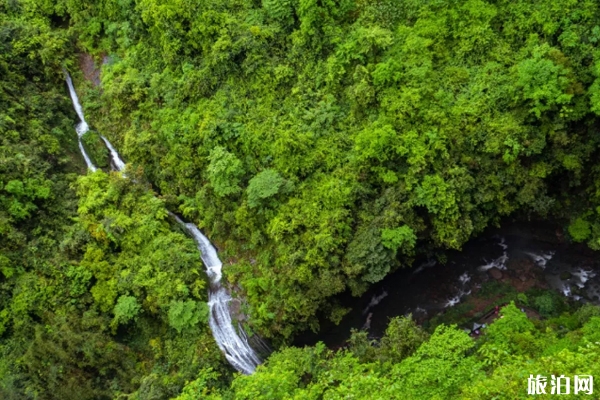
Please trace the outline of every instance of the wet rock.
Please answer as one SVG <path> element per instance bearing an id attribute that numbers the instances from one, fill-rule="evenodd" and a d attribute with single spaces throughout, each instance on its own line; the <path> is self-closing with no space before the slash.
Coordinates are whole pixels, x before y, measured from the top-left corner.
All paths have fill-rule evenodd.
<path id="1" fill-rule="evenodd" d="M 86 80 L 90 81 L 94 86 L 100 86 L 100 69 L 97 67 L 93 58 L 90 54 L 84 53 L 79 55 L 80 67 Z"/>
<path id="2" fill-rule="evenodd" d="M 239 299 L 235 298 L 229 302 L 229 307 L 230 313 L 233 319 L 240 321 L 244 321 L 245 317 L 241 311 L 241 302 Z"/>
<path id="3" fill-rule="evenodd" d="M 535 269 L 533 268 L 536 267 L 535 263 L 530 259 L 526 259 L 521 262 L 521 264 L 522 268 L 525 273 L 528 273 Z"/>
<path id="4" fill-rule="evenodd" d="M 488 272 L 491 277 L 497 280 L 498 280 L 502 279 L 503 275 L 502 273 L 498 268 L 494 267 L 488 271 Z"/>
<path id="5" fill-rule="evenodd" d="M 560 279 L 563 280 L 567 280 L 572 278 L 572 276 L 571 272 L 565 271 L 560 274 Z"/>
<path id="6" fill-rule="evenodd" d="M 507 263 L 507 269 L 514 271 L 517 275 L 521 275 L 529 273 L 535 265 L 531 259 L 527 258 L 528 259 L 522 259 L 512 260 Z"/>

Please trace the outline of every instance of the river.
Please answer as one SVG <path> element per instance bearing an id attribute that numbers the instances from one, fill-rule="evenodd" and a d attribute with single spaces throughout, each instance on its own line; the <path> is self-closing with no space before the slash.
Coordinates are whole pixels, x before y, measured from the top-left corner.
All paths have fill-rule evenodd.
<path id="1" fill-rule="evenodd" d="M 523 291 L 533 286 L 551 288 L 575 301 L 600 303 L 600 264 L 597 260 L 597 254 L 582 244 L 572 244 L 556 236 L 557 225 L 549 222 L 528 222 L 506 220 L 501 228 L 490 228 L 478 237 L 468 242 L 461 251 L 446 251 L 447 261 L 444 265 L 432 259 L 423 259 L 416 262 L 414 268 L 397 270 L 372 287 L 361 298 L 353 298 L 348 293 L 338 298 L 342 306 L 353 309 L 337 325 L 322 319 L 320 332 L 316 333 L 306 332 L 298 336 L 295 345 L 311 345 L 321 340 L 333 349 L 342 346 L 349 337 L 351 329 L 366 330 L 371 338 L 378 338 L 382 336 L 391 317 L 411 314 L 418 322 L 422 322 L 439 313 L 443 313 L 466 300 L 467 296 L 481 288 L 482 284 L 494 280 L 510 284 L 518 290 Z"/>

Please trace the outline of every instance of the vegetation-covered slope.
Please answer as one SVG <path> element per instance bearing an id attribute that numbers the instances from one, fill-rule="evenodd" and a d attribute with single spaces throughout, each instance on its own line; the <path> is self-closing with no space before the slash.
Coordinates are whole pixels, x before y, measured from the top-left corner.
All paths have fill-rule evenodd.
<path id="1" fill-rule="evenodd" d="M 598 307 L 585 307 L 568 317 L 558 318 L 536 326 L 513 303 L 501 310 L 502 318 L 491 324 L 482 340 L 475 341 L 465 333 L 453 327 L 440 325 L 426 341 L 423 332 L 408 319 L 393 319 L 378 348 L 369 347 L 360 337 L 349 350 L 333 353 L 320 345 L 310 348 L 287 348 L 272 356 L 266 366 L 261 366 L 253 376 L 237 376 L 228 391 L 211 390 L 205 375 L 186 387 L 178 400 L 190 400 L 198 398 L 227 399 L 405 399 L 528 399 L 528 377 L 539 374 L 547 378 L 545 393 L 535 398 L 554 398 L 557 394 L 551 394 L 551 375 L 570 377 L 570 396 L 561 397 L 573 399 L 594 398 L 582 390 L 576 396 L 573 384 L 575 375 L 598 375 L 600 356 Z"/>
<path id="2" fill-rule="evenodd" d="M 187 217 L 196 220 L 233 257 L 226 271 L 249 301 L 254 326 L 263 334 L 289 337 L 297 328 L 317 327 L 314 315 L 318 309 L 337 320 L 344 313 L 328 298 L 349 288 L 356 295 L 400 265 L 409 265 L 416 252 L 457 247 L 498 219 L 515 212 L 549 214 L 575 221 L 571 235 L 598 248 L 596 220 L 596 116 L 598 97 L 596 46 L 600 34 L 598 6 L 592 1 L 347 1 L 164 1 L 141 0 L 90 6 L 68 1 L 38 8 L 54 18 L 63 17 L 83 50 L 110 56 L 102 74 L 102 90 L 90 91 L 86 106 L 96 127 L 117 142 L 127 161 L 143 167 L 145 176 Z"/>
<path id="3" fill-rule="evenodd" d="M 4 399 L 100 399 L 136 393 L 145 398 L 164 398 L 178 394 L 185 381 L 194 378 L 201 367 L 210 365 L 217 370 L 227 370 L 206 323 L 206 282 L 195 244 L 181 232 L 173 229 L 167 218 L 164 202 L 154 197 L 147 187 L 116 175 L 99 172 L 77 178 L 86 170 L 78 152 L 74 122 L 76 117 L 67 94 L 61 67 L 72 62 L 73 54 L 65 31 L 51 29 L 47 19 L 27 16 L 20 9 L 0 7 L 0 384 L 0 397 Z"/>
<path id="4" fill-rule="evenodd" d="M 564 316 L 572 333 L 537 328 L 511 307 L 482 343 L 476 343 L 452 328 L 440 327 L 429 340 L 406 320 L 393 322 L 379 349 L 364 347 L 334 354 L 320 347 L 283 350 L 253 377 L 231 377 L 205 323 L 206 286 L 195 244 L 166 219 L 166 206 L 195 221 L 225 250 L 227 278 L 248 301 L 252 329 L 281 343 L 308 326 L 317 329 L 317 311 L 337 321 L 344 313 L 332 297 L 348 289 L 357 295 L 398 267 L 410 265 L 416 254 L 460 247 L 470 238 L 509 214 L 552 216 L 567 221 L 571 238 L 600 248 L 597 115 L 600 111 L 600 91 L 597 44 L 600 39 L 600 11 L 594 1 L 557 0 L 516 1 L 310 0 L 130 0 L 103 2 L 17 0 L 0 3 L 0 392 L 3 398 L 102 398 L 159 399 L 177 396 L 188 380 L 183 397 L 268 398 L 370 397 L 378 390 L 385 399 L 407 393 L 414 398 L 484 398 L 503 393 L 507 399 L 520 396 L 529 373 L 556 374 L 595 373 L 597 317 Z M 106 58 L 100 88 L 87 87 L 84 106 L 95 129 L 112 139 L 132 167 L 131 179 L 103 172 L 87 175 L 78 154 L 73 126 L 75 120 L 62 79 L 62 66 L 75 72 L 78 51 Z M 158 198 L 144 182 L 151 182 L 162 195 Z"/>

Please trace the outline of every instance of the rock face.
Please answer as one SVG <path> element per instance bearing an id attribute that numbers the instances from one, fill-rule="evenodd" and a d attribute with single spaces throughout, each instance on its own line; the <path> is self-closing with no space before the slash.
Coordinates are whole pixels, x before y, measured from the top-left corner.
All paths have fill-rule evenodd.
<path id="1" fill-rule="evenodd" d="M 246 318 L 241 309 L 241 302 L 239 299 L 235 298 L 229 302 L 229 310 L 232 316 L 232 318 L 240 322 L 244 321 Z"/>
<path id="2" fill-rule="evenodd" d="M 491 277 L 497 280 L 498 280 L 502 279 L 503 275 L 502 273 L 498 268 L 494 267 L 488 271 L 488 272 Z"/>
<path id="3" fill-rule="evenodd" d="M 85 54 L 80 54 L 79 60 L 81 69 L 83 72 L 85 79 L 91 82 L 95 86 L 100 86 L 100 69 L 96 67 L 95 63 L 91 55 L 83 53 Z"/>

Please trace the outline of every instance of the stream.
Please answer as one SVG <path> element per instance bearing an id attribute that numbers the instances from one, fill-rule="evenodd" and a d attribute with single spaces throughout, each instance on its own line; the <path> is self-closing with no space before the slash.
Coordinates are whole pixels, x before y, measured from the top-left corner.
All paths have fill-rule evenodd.
<path id="1" fill-rule="evenodd" d="M 600 304 L 600 262 L 597 258 L 597 254 L 582 244 L 569 244 L 555 236 L 557 226 L 547 222 L 506 221 L 501 228 L 489 228 L 481 235 L 465 244 L 462 251 L 447 251 L 447 263 L 442 264 L 432 259 L 416 261 L 414 268 L 397 270 L 369 289 L 365 294 L 358 298 L 346 294 L 339 297 L 342 306 L 353 309 L 336 325 L 322 317 L 320 331 L 316 333 L 304 332 L 295 342 L 295 346 L 312 345 L 321 340 L 331 348 L 340 348 L 349 338 L 351 329 L 366 330 L 372 339 L 382 337 L 391 317 L 412 314 L 416 322 L 422 322 L 463 302 L 469 294 L 481 288 L 482 284 L 494 280 L 511 284 L 521 291 L 540 284 L 557 291 L 575 301 L 588 302 Z"/>
<path id="2" fill-rule="evenodd" d="M 205 266 L 207 275 L 210 283 L 208 304 L 209 308 L 209 325 L 214 338 L 218 346 L 230 364 L 238 371 L 245 374 L 252 374 L 261 361 L 256 351 L 252 348 L 242 326 L 238 324 L 237 330 L 233 323 L 229 309 L 229 304 L 232 299 L 227 290 L 221 285 L 222 271 L 222 263 L 214 246 L 210 242 L 193 223 L 185 222 L 179 217 L 173 213 L 169 212 L 170 216 L 187 231 L 194 240 L 200 253 L 200 257 Z M 80 120 L 76 128 L 78 139 L 78 145 L 89 170 L 93 172 L 97 170 L 86 152 L 81 140 L 82 136 L 89 131 L 89 126 L 85 120 L 84 114 L 70 75 L 65 71 L 67 84 L 74 108 Z M 101 135 L 102 140 L 110 151 L 112 169 L 122 173 L 125 168 L 125 163 L 109 140 Z M 264 347 L 259 338 L 253 338 L 258 345 Z"/>

